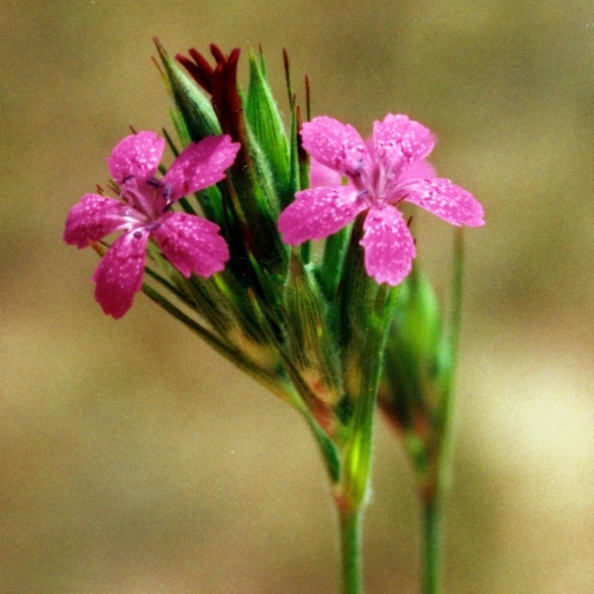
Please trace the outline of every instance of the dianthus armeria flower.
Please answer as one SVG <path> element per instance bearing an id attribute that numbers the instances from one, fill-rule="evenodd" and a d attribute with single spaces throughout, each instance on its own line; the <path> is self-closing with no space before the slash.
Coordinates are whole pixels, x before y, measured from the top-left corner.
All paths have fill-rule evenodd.
<path id="1" fill-rule="evenodd" d="M 148 241 L 151 236 L 171 265 L 187 278 L 194 273 L 205 278 L 222 270 L 229 257 L 228 245 L 221 236 L 217 225 L 201 217 L 171 210 L 173 203 L 182 197 L 206 188 L 225 178 L 225 171 L 234 161 L 240 144 L 231 142 L 230 136 L 211 136 L 188 146 L 178 157 L 161 180 L 155 176 L 165 147 L 165 140 L 151 131 L 142 131 L 125 138 L 117 144 L 107 162 L 113 180 L 119 185 L 121 201 L 97 194 L 86 194 L 70 211 L 65 225 L 64 240 L 68 244 L 83 248 L 116 231 L 125 231 L 114 242 L 103 257 L 92 278 L 96 285 L 95 296 L 105 313 L 119 319 L 130 309 L 135 293 L 141 289 Z"/>
<path id="2" fill-rule="evenodd" d="M 329 185 L 307 189 L 296 193 L 296 200 L 284 210 L 279 219 L 278 226 L 284 241 L 292 245 L 298 245 L 306 241 L 326 238 L 351 222 L 361 213 L 366 212 L 361 243 L 364 249 L 364 260 L 367 273 L 378 282 L 396 286 L 409 274 L 416 252 L 414 242 L 405 220 L 396 206 L 403 201 L 414 203 L 453 225 L 483 226 L 483 207 L 469 192 L 445 179 L 427 175 L 427 165 L 424 160 L 434 148 L 434 137 L 429 129 L 403 115 L 388 114 L 383 121 L 374 123 L 372 139 L 367 144 L 353 127 L 326 116 L 317 117 L 302 126 L 301 135 L 304 148 L 317 161 L 348 179 L 348 185 Z"/>

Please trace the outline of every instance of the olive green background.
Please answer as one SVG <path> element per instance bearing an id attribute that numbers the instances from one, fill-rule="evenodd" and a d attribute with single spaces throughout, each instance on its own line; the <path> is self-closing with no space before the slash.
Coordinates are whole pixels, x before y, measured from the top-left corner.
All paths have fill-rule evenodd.
<path id="1" fill-rule="evenodd" d="M 129 315 L 115 323 L 94 302 L 90 277 L 98 259 L 90 249 L 80 252 L 62 243 L 63 222 L 70 206 L 109 177 L 104 160 L 129 127 L 158 130 L 168 125 L 168 99 L 151 60 L 153 34 L 173 53 L 216 42 L 225 50 L 263 43 L 273 84 L 285 111 L 281 48 L 289 50 L 296 87 L 302 95 L 301 75 L 310 75 L 314 111 L 354 124 L 365 136 L 387 112 L 403 112 L 431 127 L 440 139 L 432 159 L 441 174 L 471 190 L 486 207 L 487 227 L 469 232 L 454 485 L 447 521 L 446 593 L 588 594 L 594 591 L 593 281 L 594 237 L 594 4 L 590 1 L 314 1 L 68 1 L 0 0 L 0 593 L 5 594 L 212 594 L 338 592 L 339 572 L 335 517 L 322 465 L 310 435 L 298 415 L 204 347 L 192 334 L 140 295 Z M 383 420 L 379 418 L 373 495 L 365 527 L 365 569 L 368 594 L 417 593 L 419 584 L 419 514 L 407 461 Z M 446 287 L 452 231 L 430 215 L 418 216 L 419 252 L 440 288 Z"/>

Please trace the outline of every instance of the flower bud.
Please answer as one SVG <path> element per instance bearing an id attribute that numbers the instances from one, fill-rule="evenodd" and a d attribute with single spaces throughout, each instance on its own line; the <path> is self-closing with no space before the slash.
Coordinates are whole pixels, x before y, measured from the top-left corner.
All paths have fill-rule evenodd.
<path id="1" fill-rule="evenodd" d="M 255 140 L 259 145 L 263 153 L 263 157 L 268 163 L 277 193 L 283 196 L 282 203 L 293 200 L 293 190 L 289 183 L 290 172 L 289 153 L 287 138 L 278 108 L 274 99 L 266 76 L 264 59 L 262 53 L 258 58 L 250 51 L 249 60 L 249 87 L 246 104 L 246 117 Z"/>
<path id="2" fill-rule="evenodd" d="M 156 38 L 155 42 L 164 70 L 166 83 L 189 136 L 189 140 L 196 142 L 207 136 L 221 134 L 221 127 L 217 119 L 211 103 L 207 98 L 169 56 Z"/>
<path id="3" fill-rule="evenodd" d="M 337 403 L 342 395 L 340 364 L 336 342 L 327 320 L 327 307 L 321 290 L 314 278 L 293 250 L 291 255 L 289 276 L 285 292 L 285 306 L 288 319 L 287 329 L 293 361 L 301 376 L 314 394 L 326 404 L 333 405 Z"/>
<path id="4" fill-rule="evenodd" d="M 396 309 L 389 333 L 382 376 L 380 383 L 379 396 L 380 405 L 397 428 L 405 433 L 410 452 L 417 459 L 422 449 L 418 440 L 426 441 L 432 432 L 432 426 L 437 422 L 443 370 L 443 345 L 442 320 L 438 301 L 429 281 L 416 263 L 411 273 L 404 283 L 396 300 Z"/>

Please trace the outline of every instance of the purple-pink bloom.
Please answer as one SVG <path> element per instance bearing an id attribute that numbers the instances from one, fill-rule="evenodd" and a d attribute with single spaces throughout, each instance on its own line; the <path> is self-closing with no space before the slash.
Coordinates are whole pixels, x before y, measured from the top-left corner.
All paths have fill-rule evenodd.
<path id="1" fill-rule="evenodd" d="M 378 282 L 396 286 L 409 274 L 416 252 L 414 242 L 405 220 L 396 205 L 404 201 L 413 203 L 454 225 L 483 226 L 483 207 L 469 192 L 445 179 L 434 177 L 431 167 L 424 160 L 434 148 L 434 137 L 429 129 L 403 115 L 388 114 L 383 121 L 374 122 L 372 139 L 367 144 L 353 127 L 326 116 L 317 117 L 302 126 L 301 134 L 304 147 L 315 160 L 348 179 L 348 185 L 326 185 L 297 192 L 295 201 L 282 212 L 278 224 L 283 240 L 292 245 L 298 245 L 306 241 L 326 238 L 354 220 L 361 213 L 366 211 L 361 244 L 364 249 L 366 272 Z"/>
<path id="2" fill-rule="evenodd" d="M 310 188 L 325 186 L 340 185 L 342 180 L 341 174 L 313 158 L 310 159 L 309 174 L 309 182 Z"/>
<path id="3" fill-rule="evenodd" d="M 142 131 L 125 138 L 117 144 L 107 162 L 111 175 L 120 188 L 120 201 L 97 194 L 87 194 L 69 211 L 64 232 L 64 241 L 81 249 L 116 231 L 125 231 L 111 246 L 102 259 L 92 278 L 96 285 L 95 296 L 105 313 L 119 319 L 130 309 L 135 293 L 141 289 L 148 241 L 151 236 L 170 263 L 186 277 L 193 273 L 206 277 L 222 270 L 229 257 L 228 247 L 216 224 L 195 215 L 172 211 L 171 206 L 179 198 L 206 188 L 225 178 L 225 171 L 233 162 L 240 145 L 231 141 L 229 136 L 211 136 L 188 146 L 178 157 L 161 180 L 155 177 L 165 146 L 165 141 L 153 132 Z"/>

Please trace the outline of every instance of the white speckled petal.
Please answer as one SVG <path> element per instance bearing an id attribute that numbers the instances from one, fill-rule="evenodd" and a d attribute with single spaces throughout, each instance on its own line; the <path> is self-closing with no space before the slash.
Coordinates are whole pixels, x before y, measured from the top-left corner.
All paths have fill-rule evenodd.
<path id="1" fill-rule="evenodd" d="M 70 210 L 65 224 L 64 241 L 70 245 L 75 245 L 80 249 L 88 246 L 90 242 L 98 241 L 115 231 L 130 223 L 134 215 L 134 211 L 130 207 L 111 198 L 95 194 L 87 194 Z"/>
<path id="2" fill-rule="evenodd" d="M 431 179 L 437 177 L 436 169 L 432 164 L 425 160 L 418 161 L 403 169 L 400 174 L 398 181 L 401 184 L 408 182 L 424 179 Z"/>
<path id="3" fill-rule="evenodd" d="M 443 178 L 436 178 L 432 180 L 422 180 L 408 184 L 402 189 L 408 193 L 405 200 L 421 207 L 444 220 L 457 226 L 466 225 L 473 227 L 484 226 L 484 211 L 482 205 L 475 199 L 471 193 Z"/>
<path id="4" fill-rule="evenodd" d="M 392 286 L 400 284 L 410 272 L 412 264 L 412 259 L 417 255 L 413 239 L 404 219 L 400 212 L 392 205 L 378 204 L 371 208 L 364 222 L 364 233 L 361 242 L 365 252 L 365 266 L 367 273 L 379 283 L 386 283 Z"/>
<path id="5" fill-rule="evenodd" d="M 239 143 L 232 142 L 230 137 L 226 135 L 207 137 L 199 142 L 191 144 L 181 153 L 163 178 L 163 183 L 171 187 L 171 199 L 175 200 L 208 187 L 224 179 L 226 169 L 231 166 L 240 147 Z"/>
<path id="6" fill-rule="evenodd" d="M 203 277 L 207 277 L 222 270 L 229 257 L 229 252 L 226 242 L 219 234 L 219 226 L 203 218 L 188 214 L 172 212 L 163 217 L 158 228 L 153 232 L 153 236 L 166 257 L 184 276 L 189 277 L 192 272 Z"/>
<path id="7" fill-rule="evenodd" d="M 321 163 L 316 159 L 312 157 L 310 160 L 309 181 L 310 188 L 326 186 L 341 185 L 342 177 L 339 172 Z"/>
<path id="8" fill-rule="evenodd" d="M 122 184 L 126 177 L 132 175 L 141 179 L 148 179 L 153 177 L 161 160 L 165 144 L 165 140 L 152 131 L 141 131 L 136 134 L 128 136 L 118 143 L 107 160 L 108 167 L 113 178 L 118 184 Z"/>
<path id="9" fill-rule="evenodd" d="M 388 114 L 382 122 L 374 121 L 373 134 L 373 147 L 375 159 L 380 162 L 385 172 L 394 172 L 423 159 L 432 151 L 435 142 L 432 132 L 421 124 L 410 119 L 405 115 Z"/>
<path id="10" fill-rule="evenodd" d="M 95 297 L 105 313 L 112 316 L 116 319 L 121 318 L 131 307 L 135 293 L 141 289 L 145 263 L 145 257 L 148 235 L 147 231 L 140 229 L 123 235 L 114 242 L 102 259 L 92 278 L 96 284 Z"/>
<path id="11" fill-rule="evenodd" d="M 296 192 L 296 200 L 283 211 L 279 217 L 278 226 L 285 242 L 291 245 L 298 245 L 310 239 L 322 239 L 338 231 L 352 221 L 361 212 L 370 205 L 368 201 L 358 195 L 357 191 L 348 186 L 337 186 L 333 187 L 322 187 Z"/>
<path id="12" fill-rule="evenodd" d="M 362 165 L 366 166 L 369 162 L 369 153 L 365 143 L 356 129 L 335 119 L 325 116 L 319 116 L 308 122 L 304 123 L 301 130 L 301 135 L 304 148 L 319 162 L 344 175 L 349 175 L 359 170 Z"/>

